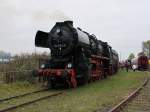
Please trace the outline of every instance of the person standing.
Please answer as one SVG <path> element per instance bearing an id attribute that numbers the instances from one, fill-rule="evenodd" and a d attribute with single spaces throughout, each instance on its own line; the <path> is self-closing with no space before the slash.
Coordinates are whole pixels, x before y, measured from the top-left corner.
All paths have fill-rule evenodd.
<path id="1" fill-rule="evenodd" d="M 128 73 L 129 67 L 128 60 L 127 62 L 126 60 L 125 65 L 126 70 Z"/>

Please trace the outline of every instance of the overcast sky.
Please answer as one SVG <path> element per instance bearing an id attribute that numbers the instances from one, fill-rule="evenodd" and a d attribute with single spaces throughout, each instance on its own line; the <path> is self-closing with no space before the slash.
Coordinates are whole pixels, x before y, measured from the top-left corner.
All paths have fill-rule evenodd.
<path id="1" fill-rule="evenodd" d="M 107 41 L 113 48 L 117 50 L 120 55 L 121 53 L 121 58 L 124 59 L 132 52 L 136 54 L 141 51 L 141 42 L 150 39 L 150 0 L 0 0 L 0 50 L 2 50 L 13 53 L 13 54 L 27 52 L 34 52 L 35 49 L 34 42 L 35 35 L 37 30 L 49 31 L 55 23 L 57 21 L 61 21 L 70 19 L 74 21 L 74 25 L 81 28 L 87 32 L 95 34 L 97 38 L 103 41 Z M 45 51 L 46 49 L 35 48 L 38 51 Z"/>

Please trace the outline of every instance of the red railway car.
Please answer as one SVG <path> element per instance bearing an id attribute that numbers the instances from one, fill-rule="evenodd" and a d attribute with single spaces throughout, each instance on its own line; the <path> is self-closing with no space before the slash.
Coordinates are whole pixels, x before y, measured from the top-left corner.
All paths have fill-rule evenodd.
<path id="1" fill-rule="evenodd" d="M 148 57 L 144 55 L 142 55 L 138 56 L 138 57 L 131 60 L 131 64 L 134 65 L 136 65 L 138 70 L 147 70 L 148 68 Z"/>

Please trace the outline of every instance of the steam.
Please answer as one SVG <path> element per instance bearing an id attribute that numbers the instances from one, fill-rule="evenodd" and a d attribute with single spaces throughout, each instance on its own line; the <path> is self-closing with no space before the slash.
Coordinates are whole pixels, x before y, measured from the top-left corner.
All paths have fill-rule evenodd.
<path id="1" fill-rule="evenodd" d="M 32 14 L 34 22 L 41 22 L 39 23 L 44 22 L 48 23 L 52 21 L 53 21 L 57 22 L 55 21 L 60 21 L 71 20 L 63 11 L 59 10 L 55 10 L 51 12 L 47 12 L 45 11 L 46 12 L 42 11 L 37 11 Z"/>
<path id="2" fill-rule="evenodd" d="M 53 11 L 53 12 L 50 16 L 51 19 L 53 20 L 60 21 L 71 20 L 65 13 L 59 10 L 57 10 Z"/>

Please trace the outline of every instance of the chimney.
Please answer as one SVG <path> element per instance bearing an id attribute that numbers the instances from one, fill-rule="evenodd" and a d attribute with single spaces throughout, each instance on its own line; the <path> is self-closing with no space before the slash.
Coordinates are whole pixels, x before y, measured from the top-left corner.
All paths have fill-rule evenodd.
<path id="1" fill-rule="evenodd" d="M 72 26 L 73 26 L 73 21 L 69 20 L 63 22 L 67 24 L 68 24 Z"/>

